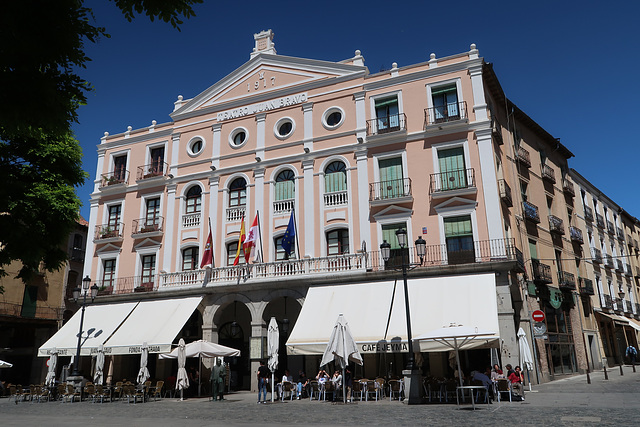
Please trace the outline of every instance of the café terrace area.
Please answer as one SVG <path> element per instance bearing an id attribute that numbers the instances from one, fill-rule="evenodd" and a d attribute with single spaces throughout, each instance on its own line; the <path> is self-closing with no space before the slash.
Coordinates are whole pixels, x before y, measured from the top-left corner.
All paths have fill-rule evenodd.
<path id="1" fill-rule="evenodd" d="M 343 275 L 358 275 L 395 269 L 402 264 L 402 258 L 408 256 L 411 263 L 418 266 L 427 275 L 429 270 L 453 274 L 464 265 L 473 265 L 484 270 L 491 270 L 496 263 L 512 263 L 506 268 L 524 272 L 524 259 L 521 251 L 516 248 L 514 238 L 476 241 L 468 247 L 449 248 L 445 245 L 428 245 L 422 259 L 418 256 L 415 246 L 404 249 L 392 249 L 390 260 L 384 262 L 380 251 L 367 251 L 364 247 L 356 253 L 314 258 L 292 259 L 273 262 L 259 262 L 206 269 L 172 272 L 161 271 L 155 276 L 138 276 L 124 277 L 95 281 L 99 289 L 98 295 L 127 294 L 137 292 L 159 292 L 201 287 L 205 285 L 211 287 L 236 284 L 247 284 L 292 279 L 318 277 L 337 274 Z"/>

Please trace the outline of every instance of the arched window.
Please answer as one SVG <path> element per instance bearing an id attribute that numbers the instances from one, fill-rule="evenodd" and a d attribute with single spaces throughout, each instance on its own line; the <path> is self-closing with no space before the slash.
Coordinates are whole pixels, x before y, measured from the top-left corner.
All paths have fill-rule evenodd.
<path id="1" fill-rule="evenodd" d="M 338 230 L 333 230 L 326 233 L 327 251 L 328 256 L 336 255 L 340 255 L 349 253 L 349 235 L 347 229 L 336 229 Z"/>
<path id="2" fill-rule="evenodd" d="M 198 258 L 199 252 L 198 247 L 187 247 L 182 252 L 182 261 L 183 259 L 182 270 L 185 271 L 194 270 L 198 269 Z"/>
<path id="3" fill-rule="evenodd" d="M 186 207 L 185 212 L 186 214 L 197 213 L 201 212 L 201 197 L 202 189 L 197 185 L 192 186 L 187 192 L 186 197 Z"/>
<path id="4" fill-rule="evenodd" d="M 237 178 L 229 185 L 229 208 L 235 207 L 244 206 L 246 205 L 246 180 L 243 178 Z"/>
<path id="5" fill-rule="evenodd" d="M 233 266 L 237 252 L 238 248 L 238 242 L 236 241 L 231 243 L 227 244 L 227 266 Z M 241 265 L 246 263 L 243 250 L 241 248 L 238 265 Z"/>
<path id="6" fill-rule="evenodd" d="M 282 242 L 283 236 L 278 237 L 274 238 L 274 243 L 276 250 L 276 261 L 284 260 L 289 259 L 297 259 L 296 242 L 292 247 L 292 251 L 287 255 L 282 247 Z"/>
<path id="7" fill-rule="evenodd" d="M 275 189 L 275 200 L 277 201 L 294 199 L 295 184 L 294 180 L 295 176 L 293 170 L 287 169 L 282 171 L 278 174 L 276 178 Z"/>
<path id="8" fill-rule="evenodd" d="M 330 193 L 335 192 L 346 191 L 346 169 L 345 164 L 341 161 L 334 161 L 329 164 L 325 169 L 325 193 Z"/>

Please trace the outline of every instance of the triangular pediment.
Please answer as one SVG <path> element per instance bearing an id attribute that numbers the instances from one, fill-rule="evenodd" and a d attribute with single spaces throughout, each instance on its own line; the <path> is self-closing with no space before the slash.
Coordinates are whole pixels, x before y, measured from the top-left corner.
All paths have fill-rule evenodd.
<path id="1" fill-rule="evenodd" d="M 96 253 L 100 254 L 117 252 L 121 252 L 121 247 L 110 243 L 106 244 L 99 248 L 101 249 L 96 250 Z"/>
<path id="2" fill-rule="evenodd" d="M 453 197 L 433 207 L 438 212 L 463 208 L 475 208 L 477 205 L 477 201 L 460 197 Z"/>
<path id="3" fill-rule="evenodd" d="M 380 211 L 373 215 L 373 218 L 377 220 L 382 218 L 397 217 L 409 217 L 413 214 L 413 210 L 400 206 L 392 205 Z"/>
<path id="4" fill-rule="evenodd" d="M 229 109 L 242 105 L 265 102 L 281 98 L 290 93 L 304 92 L 313 88 L 315 84 L 323 85 L 325 80 L 340 78 L 358 77 L 367 73 L 366 67 L 332 62 L 289 57 L 277 55 L 261 54 L 255 57 L 192 99 L 186 102 L 170 115 L 174 120 L 178 119 L 183 115 L 201 110 L 205 111 L 212 110 Z"/>
<path id="5" fill-rule="evenodd" d="M 134 249 L 137 250 L 148 248 L 152 248 L 159 247 L 161 243 L 158 241 L 154 240 L 150 238 L 147 238 L 143 240 L 138 244 L 134 246 Z"/>

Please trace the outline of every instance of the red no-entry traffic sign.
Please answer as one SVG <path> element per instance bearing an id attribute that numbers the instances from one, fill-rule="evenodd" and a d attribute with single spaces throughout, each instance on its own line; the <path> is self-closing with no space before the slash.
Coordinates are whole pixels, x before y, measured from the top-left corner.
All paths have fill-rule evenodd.
<path id="1" fill-rule="evenodd" d="M 537 322 L 543 322 L 545 318 L 545 315 L 543 311 L 539 310 L 535 310 L 532 314 L 532 319 Z"/>

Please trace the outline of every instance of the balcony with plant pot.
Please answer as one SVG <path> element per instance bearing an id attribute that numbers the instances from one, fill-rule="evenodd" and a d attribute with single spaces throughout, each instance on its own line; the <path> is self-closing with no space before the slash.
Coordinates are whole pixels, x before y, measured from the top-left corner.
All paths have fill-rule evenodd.
<path id="1" fill-rule="evenodd" d="M 137 219 L 133 220 L 132 229 L 132 237 L 136 238 L 159 237 L 163 235 L 163 216 L 156 216 L 154 217 Z"/>
<path id="2" fill-rule="evenodd" d="M 95 229 L 94 239 L 94 243 L 115 243 L 123 241 L 123 233 L 124 223 L 109 223 L 107 224 L 97 225 Z"/>
<path id="3" fill-rule="evenodd" d="M 128 180 L 129 171 L 125 170 L 119 170 L 117 171 L 113 171 L 102 175 L 101 177 L 100 190 L 104 191 L 109 190 L 116 190 L 124 188 L 127 184 Z"/>

